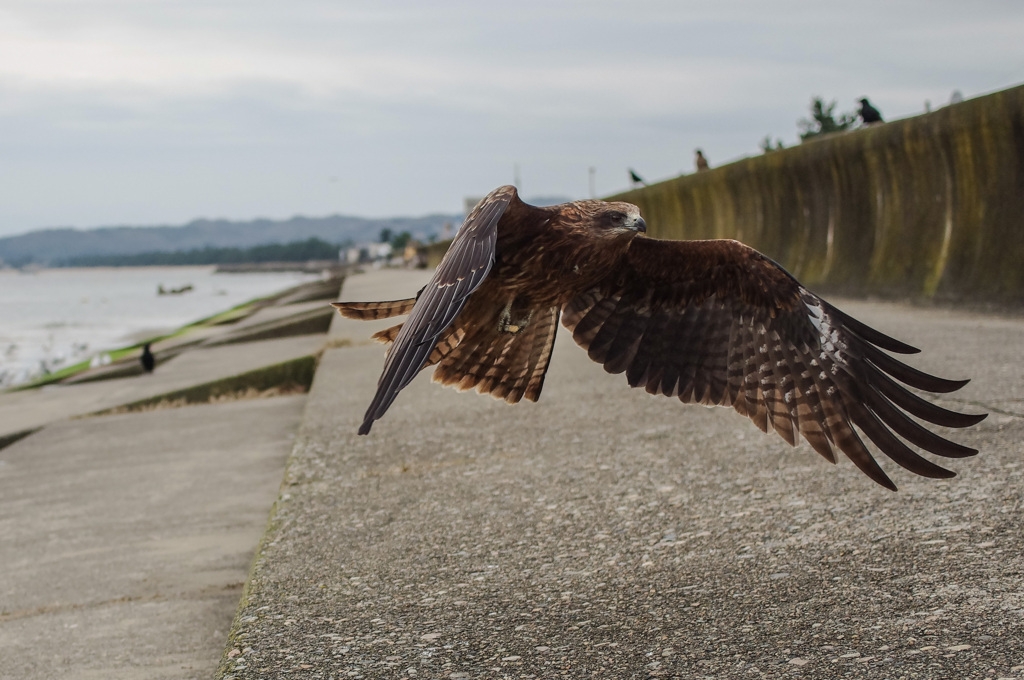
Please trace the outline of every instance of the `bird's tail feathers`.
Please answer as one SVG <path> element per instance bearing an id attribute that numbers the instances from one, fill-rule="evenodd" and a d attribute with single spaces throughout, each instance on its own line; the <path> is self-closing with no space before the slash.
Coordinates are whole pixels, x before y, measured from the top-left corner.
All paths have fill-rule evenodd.
<path id="1" fill-rule="evenodd" d="M 399 324 L 374 333 L 371 337 L 380 342 L 388 344 L 393 343 L 404 324 Z"/>
<path id="2" fill-rule="evenodd" d="M 534 402 L 539 398 L 550 358 L 559 316 L 559 308 L 553 307 L 546 310 L 536 310 L 529 325 L 521 332 L 514 334 L 501 333 L 491 318 L 471 325 L 474 329 L 462 336 L 454 337 L 450 343 L 439 343 L 431 359 L 438 364 L 432 380 L 461 390 L 474 389 L 514 404 L 525 398 Z"/>
<path id="3" fill-rule="evenodd" d="M 346 318 L 362 320 L 373 320 L 393 317 L 410 313 L 417 299 L 415 298 L 401 300 L 374 302 L 332 302 L 331 304 Z"/>

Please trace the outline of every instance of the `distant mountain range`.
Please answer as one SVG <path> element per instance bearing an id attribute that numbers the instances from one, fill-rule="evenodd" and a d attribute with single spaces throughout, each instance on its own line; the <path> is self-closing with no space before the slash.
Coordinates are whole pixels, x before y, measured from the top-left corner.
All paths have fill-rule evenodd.
<path id="1" fill-rule="evenodd" d="M 457 228 L 465 217 L 460 214 L 434 214 L 420 217 L 367 218 L 339 215 L 315 218 L 297 216 L 286 220 L 257 219 L 250 221 L 211 220 L 201 219 L 179 226 L 124 226 L 87 229 L 64 228 L 44 229 L 20 235 L 0 238 L 0 264 L 18 267 L 28 264 L 58 265 L 73 258 L 92 255 L 121 255 L 158 252 L 172 252 L 206 248 L 246 248 L 269 244 L 293 243 L 315 237 L 336 244 L 375 242 L 384 228 L 395 234 L 407 231 L 416 239 L 442 235 L 446 222 Z M 570 200 L 560 197 L 533 197 L 524 200 L 535 205 L 550 205 Z"/>
<path id="2" fill-rule="evenodd" d="M 141 227 L 137 226 L 104 227 L 84 230 L 70 228 L 46 229 L 15 236 L 0 238 L 0 260 L 11 266 L 22 266 L 30 263 L 57 265 L 72 258 L 90 255 L 121 255 L 142 253 L 183 251 L 208 247 L 221 248 L 228 247 L 243 248 L 276 243 L 290 243 L 315 237 L 336 244 L 376 241 L 382 229 L 389 229 L 394 233 L 409 232 L 419 239 L 441 234 L 446 222 L 458 226 L 464 217 L 457 214 L 438 214 L 414 218 L 396 218 L 374 219 L 338 215 L 318 218 L 296 217 L 285 220 L 260 219 L 242 222 L 223 220 L 196 220 L 182 226 Z"/>

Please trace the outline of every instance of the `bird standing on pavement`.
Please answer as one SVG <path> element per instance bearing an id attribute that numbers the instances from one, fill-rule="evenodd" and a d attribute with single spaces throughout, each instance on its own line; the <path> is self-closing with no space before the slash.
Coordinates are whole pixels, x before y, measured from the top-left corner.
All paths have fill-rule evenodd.
<path id="1" fill-rule="evenodd" d="M 144 346 L 143 351 L 140 357 L 140 362 L 145 372 L 149 373 L 153 372 L 155 365 L 155 358 L 151 351 L 150 343 L 146 343 Z"/>
<path id="2" fill-rule="evenodd" d="M 406 322 L 376 333 L 374 338 L 391 344 L 376 392 L 358 432 L 366 435 L 400 392 L 422 369 L 435 365 L 434 380 L 461 390 L 473 388 L 511 403 L 540 396 L 559 320 L 590 357 L 611 373 L 625 373 L 629 385 L 691 403 L 730 406 L 767 432 L 771 428 L 792 445 L 801 437 L 833 464 L 837 448 L 878 484 L 895 489 L 854 428 L 859 428 L 885 455 L 912 472 L 929 477 L 949 477 L 955 474 L 920 456 L 903 441 L 944 457 L 965 457 L 977 452 L 938 436 L 908 415 L 946 427 L 967 427 L 986 417 L 945 410 L 904 387 L 939 393 L 952 392 L 968 382 L 938 378 L 902 364 L 884 351 L 907 354 L 919 351 L 851 318 L 803 287 L 784 269 L 762 254 L 734 240 L 664 241 L 645 237 L 646 225 L 636 205 L 590 200 L 542 208 L 524 204 L 512 185 L 495 189 L 473 209 L 428 283 L 415 298 L 385 302 L 333 302 L 348 319 L 377 319 L 408 314 Z"/>

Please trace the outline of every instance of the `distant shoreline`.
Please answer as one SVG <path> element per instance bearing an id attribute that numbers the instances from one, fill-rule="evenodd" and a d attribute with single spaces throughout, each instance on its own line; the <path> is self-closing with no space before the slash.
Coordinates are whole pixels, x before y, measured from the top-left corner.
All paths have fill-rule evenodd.
<path id="1" fill-rule="evenodd" d="M 246 273 L 259 272 L 263 273 L 278 272 L 291 272 L 314 273 L 328 272 L 335 276 L 344 274 L 347 266 L 336 260 L 313 260 L 304 262 L 266 262 L 218 264 L 215 269 L 215 273 Z"/>
<path id="2" fill-rule="evenodd" d="M 276 271 L 257 270 L 217 275 L 215 265 L 153 266 L 120 267 L 40 268 L 32 271 L 0 270 L 5 296 L 0 302 L 0 318 L 5 319 L 0 329 L 0 390 L 62 379 L 90 365 L 114 359 L 144 341 L 175 334 L 179 330 L 211 318 L 220 318 L 241 307 L 283 294 L 299 285 L 319 284 L 325 279 L 323 269 Z M 160 288 L 184 291 L 177 295 L 158 295 Z"/>

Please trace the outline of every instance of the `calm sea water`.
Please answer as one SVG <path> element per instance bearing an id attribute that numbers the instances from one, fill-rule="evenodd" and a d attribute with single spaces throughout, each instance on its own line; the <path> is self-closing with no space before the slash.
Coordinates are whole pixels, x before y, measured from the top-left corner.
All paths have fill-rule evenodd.
<path id="1" fill-rule="evenodd" d="M 299 273 L 265 273 L 215 274 L 213 267 L 141 267 L 133 268 L 46 269 L 31 274 L 0 269 L 0 386 L 16 384 L 67 365 L 101 356 L 103 352 L 130 344 L 214 314 L 255 298 L 268 295 L 318 277 Z M 158 285 L 168 289 L 179 288 L 187 284 L 193 285 L 193 291 L 179 295 L 157 295 Z"/>

